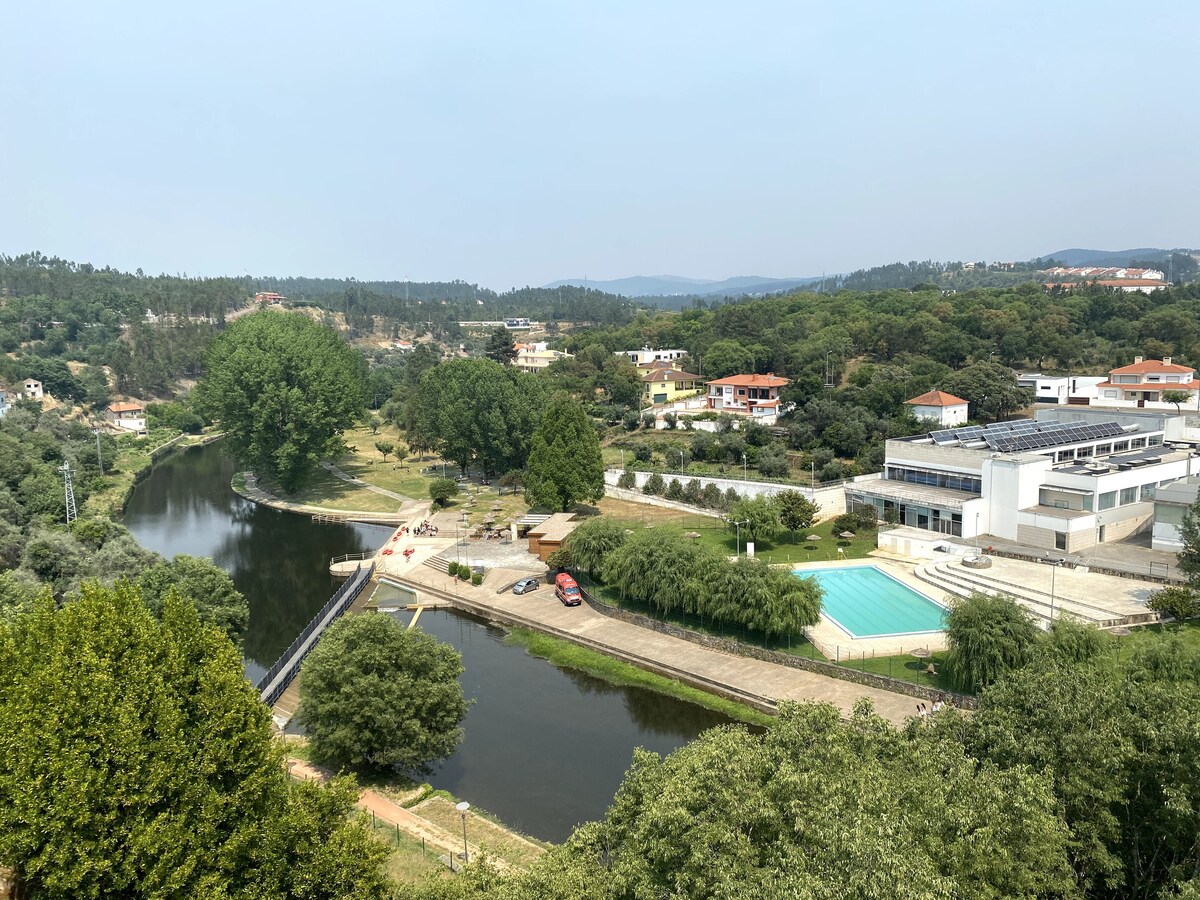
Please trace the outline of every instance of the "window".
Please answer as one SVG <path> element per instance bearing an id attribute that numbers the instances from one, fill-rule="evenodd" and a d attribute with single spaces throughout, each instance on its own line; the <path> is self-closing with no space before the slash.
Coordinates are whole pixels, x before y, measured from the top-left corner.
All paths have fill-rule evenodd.
<path id="1" fill-rule="evenodd" d="M 1101 456 L 1110 454 L 1113 448 L 1113 444 L 1101 444 L 1094 449 L 1097 456 Z"/>
<path id="2" fill-rule="evenodd" d="M 1112 491 L 1103 493 L 1100 496 L 1099 510 L 1105 510 L 1111 509 L 1116 506 L 1117 492 Z"/>
<path id="3" fill-rule="evenodd" d="M 1113 452 L 1121 452 L 1129 450 L 1129 441 L 1119 441 L 1114 443 L 1113 448 Z"/>
<path id="4" fill-rule="evenodd" d="M 1163 437 L 1160 435 L 1157 435 L 1149 437 L 1149 446 L 1161 446 L 1163 443 Z"/>
<path id="5" fill-rule="evenodd" d="M 1055 549 L 1063 551 L 1067 550 L 1067 534 L 1064 532 L 1055 532 Z"/>
<path id="6" fill-rule="evenodd" d="M 1118 399 L 1118 391 L 1111 389 L 1106 389 L 1104 392 L 1104 397 L 1110 399 Z"/>
<path id="7" fill-rule="evenodd" d="M 1126 505 L 1137 502 L 1137 497 L 1138 491 L 1137 487 L 1121 488 L 1120 495 L 1120 505 Z"/>
<path id="8" fill-rule="evenodd" d="M 1140 500 L 1144 501 L 1153 500 L 1156 495 L 1156 483 L 1152 483 L 1141 486 Z"/>
<path id="9" fill-rule="evenodd" d="M 1131 441 L 1131 449 L 1144 449 L 1147 445 L 1147 438 L 1136 438 Z"/>

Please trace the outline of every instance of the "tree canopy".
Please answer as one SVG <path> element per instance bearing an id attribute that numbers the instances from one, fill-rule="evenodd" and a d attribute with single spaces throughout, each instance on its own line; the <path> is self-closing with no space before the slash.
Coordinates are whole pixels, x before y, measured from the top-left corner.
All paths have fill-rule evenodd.
<path id="1" fill-rule="evenodd" d="M 556 392 L 551 398 L 531 439 L 525 474 L 525 499 L 532 506 L 567 511 L 579 501 L 598 501 L 604 494 L 604 469 L 599 440 L 582 407 L 565 392 Z"/>
<path id="2" fill-rule="evenodd" d="M 348 817 L 355 794 L 290 785 L 270 733 L 269 714 L 245 678 L 237 651 L 218 629 L 202 624 L 194 608 L 168 591 L 159 620 L 145 606 L 136 588 L 126 583 L 111 589 L 85 583 L 80 598 L 59 608 L 46 596 L 29 612 L 0 627 L 0 843 L 0 858 L 30 896 L 191 898 L 384 897 L 380 846 Z"/>
<path id="3" fill-rule="evenodd" d="M 946 618 L 947 664 L 958 687 L 966 691 L 977 692 L 1027 663 L 1038 638 L 1038 631 L 1028 613 L 1008 597 L 977 592 L 953 604 Z"/>
<path id="4" fill-rule="evenodd" d="M 330 627 L 302 665 L 300 686 L 301 702 L 299 717 L 311 739 L 317 757 L 339 767 L 372 770 L 399 769 L 418 772 L 433 761 L 450 754 L 462 738 L 461 722 L 468 708 L 457 679 L 463 669 L 459 653 L 418 629 L 409 630 L 386 613 L 342 618 Z"/>
<path id="5" fill-rule="evenodd" d="M 341 431 L 351 427 L 364 408 L 366 364 L 360 353 L 349 347 L 337 333 L 300 314 L 263 312 L 236 320 L 210 347 L 206 360 L 206 373 L 197 386 L 197 404 L 225 429 L 227 443 L 239 461 L 291 491 L 301 484 L 322 457 L 331 452 Z"/>
<path id="6" fill-rule="evenodd" d="M 489 337 L 484 350 L 484 355 L 493 361 L 502 364 L 508 364 L 515 358 L 517 352 L 511 332 L 502 325 L 496 328 Z"/>
<path id="7" fill-rule="evenodd" d="M 148 607 L 157 615 L 161 615 L 167 593 L 174 590 L 180 598 L 190 602 L 196 607 L 202 622 L 215 625 L 237 643 L 249 623 L 249 607 L 245 596 L 238 591 L 229 575 L 208 559 L 180 554 L 173 558 L 145 570 L 137 579 L 137 584 Z"/>

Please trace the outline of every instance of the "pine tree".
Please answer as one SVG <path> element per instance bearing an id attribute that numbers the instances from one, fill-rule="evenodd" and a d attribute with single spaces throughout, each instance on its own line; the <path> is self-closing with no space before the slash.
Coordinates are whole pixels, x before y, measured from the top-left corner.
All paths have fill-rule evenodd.
<path id="1" fill-rule="evenodd" d="M 529 505 L 567 511 L 577 502 L 598 500 L 604 495 L 603 462 L 598 438 L 581 405 L 564 392 L 558 392 L 552 397 L 532 438 L 525 479 L 525 498 Z"/>

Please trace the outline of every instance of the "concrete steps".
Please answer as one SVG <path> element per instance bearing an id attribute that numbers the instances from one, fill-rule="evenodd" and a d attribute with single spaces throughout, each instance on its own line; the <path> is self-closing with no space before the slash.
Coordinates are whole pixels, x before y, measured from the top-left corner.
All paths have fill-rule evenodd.
<path id="1" fill-rule="evenodd" d="M 449 574 L 448 561 L 439 555 L 434 555 L 423 560 L 423 564 L 431 568 L 444 574 Z"/>
<path id="2" fill-rule="evenodd" d="M 990 570 L 967 569 L 954 563 L 936 562 L 916 567 L 915 574 L 917 578 L 944 591 L 954 597 L 965 598 L 975 591 L 1010 596 L 1031 614 L 1041 627 L 1048 627 L 1051 619 L 1051 594 L 1047 591 L 999 577 Z M 1121 612 L 1056 593 L 1053 598 L 1053 615 L 1068 614 L 1080 620 L 1099 627 L 1145 623 L 1158 620 L 1158 614 L 1138 607 Z"/>

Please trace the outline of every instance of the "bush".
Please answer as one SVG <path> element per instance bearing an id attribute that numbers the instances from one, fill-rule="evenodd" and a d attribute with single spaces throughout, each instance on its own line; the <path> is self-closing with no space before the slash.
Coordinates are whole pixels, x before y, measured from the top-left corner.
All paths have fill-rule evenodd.
<path id="1" fill-rule="evenodd" d="M 634 472 L 630 471 L 625 471 L 619 476 L 617 484 L 619 488 L 627 489 L 631 490 L 636 488 L 636 476 Z"/>
<path id="2" fill-rule="evenodd" d="M 670 500 L 679 501 L 683 500 L 683 489 L 678 479 L 672 479 L 667 486 L 665 492 L 665 497 Z"/>
<path id="3" fill-rule="evenodd" d="M 700 501 L 703 506 L 714 509 L 719 508 L 722 502 L 723 496 L 721 491 L 715 484 L 710 482 L 702 488 Z"/>
<path id="4" fill-rule="evenodd" d="M 830 530 L 832 535 L 837 535 L 845 531 L 849 531 L 857 533 L 874 531 L 877 527 L 876 510 L 872 507 L 864 507 L 841 514 L 830 521 Z"/>
<path id="5" fill-rule="evenodd" d="M 445 478 L 437 478 L 432 481 L 429 487 L 429 496 L 436 506 L 441 507 L 445 507 L 453 497 L 459 493 L 459 488 L 457 483 L 453 479 Z"/>
<path id="6" fill-rule="evenodd" d="M 462 581 L 468 581 L 472 574 L 469 566 L 465 564 L 460 564 L 458 571 L 458 578 Z"/>
<path id="7" fill-rule="evenodd" d="M 471 574 L 470 579 L 470 583 L 474 586 L 478 586 L 482 584 L 483 578 L 481 573 L 476 572 Z"/>
<path id="8" fill-rule="evenodd" d="M 678 416 L 673 412 L 668 412 L 664 414 L 663 419 L 664 423 L 669 430 L 674 430 L 677 426 Z"/>
<path id="9" fill-rule="evenodd" d="M 728 511 L 741 499 L 740 495 L 735 489 L 731 487 L 724 494 L 719 508 Z"/>
<path id="10" fill-rule="evenodd" d="M 691 479 L 684 484 L 682 495 L 684 501 L 694 505 L 700 505 L 702 501 L 703 490 L 700 483 L 697 479 Z"/>
<path id="11" fill-rule="evenodd" d="M 665 483 L 663 477 L 657 473 L 653 473 L 646 481 L 642 489 L 643 493 L 649 495 L 662 496 L 665 491 Z"/>
<path id="12" fill-rule="evenodd" d="M 546 563 L 548 567 L 553 570 L 562 570 L 571 569 L 573 562 L 573 555 L 568 546 L 562 546 L 551 552 L 547 557 Z"/>
<path id="13" fill-rule="evenodd" d="M 621 422 L 622 427 L 627 431 L 633 431 L 637 429 L 640 421 L 637 411 L 628 411 L 623 416 Z"/>
<path id="14" fill-rule="evenodd" d="M 449 561 L 447 565 L 447 571 L 450 576 L 453 577 L 457 576 L 459 569 L 459 563 L 456 561 Z"/>
<path id="15" fill-rule="evenodd" d="M 650 430 L 654 430 L 655 426 L 655 418 L 653 414 L 647 413 L 642 416 L 641 423 L 643 429 Z"/>
<path id="16" fill-rule="evenodd" d="M 633 449 L 634 458 L 639 462 L 648 463 L 652 460 L 653 454 L 652 448 L 648 444 L 642 443 L 638 443 Z"/>

